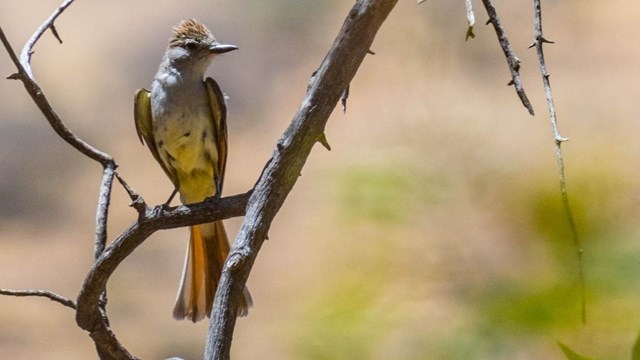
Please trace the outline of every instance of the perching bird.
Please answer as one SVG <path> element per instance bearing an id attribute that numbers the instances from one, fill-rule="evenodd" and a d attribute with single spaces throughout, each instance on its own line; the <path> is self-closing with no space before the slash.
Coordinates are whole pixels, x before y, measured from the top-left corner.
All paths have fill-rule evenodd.
<path id="1" fill-rule="evenodd" d="M 181 201 L 185 204 L 197 203 L 213 196 L 221 196 L 227 155 L 226 105 L 224 96 L 216 82 L 210 78 L 203 80 L 205 72 L 215 56 L 237 49 L 237 47 L 219 43 L 205 26 L 193 19 L 188 19 L 176 26 L 150 90 L 138 89 L 135 98 L 135 123 L 139 138 L 146 145 L 180 194 Z M 172 316 L 177 319 L 186 318 L 195 322 L 211 315 L 212 303 L 223 266 L 229 252 L 229 242 L 222 221 L 192 226 L 182 278 Z M 238 316 L 245 316 L 252 303 L 249 292 L 245 287 L 243 300 L 238 310 Z"/>

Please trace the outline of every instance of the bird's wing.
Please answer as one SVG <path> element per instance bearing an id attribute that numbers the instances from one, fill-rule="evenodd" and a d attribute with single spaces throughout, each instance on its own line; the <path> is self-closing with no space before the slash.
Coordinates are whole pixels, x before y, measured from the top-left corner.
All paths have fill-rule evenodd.
<path id="1" fill-rule="evenodd" d="M 208 78 L 205 81 L 209 101 L 209 105 L 212 113 L 215 143 L 217 148 L 218 156 L 217 170 L 215 175 L 216 177 L 217 185 L 221 192 L 225 173 L 228 149 L 226 117 L 226 104 L 224 95 L 215 80 Z"/>
<path id="2" fill-rule="evenodd" d="M 178 187 L 177 176 L 174 170 L 167 167 L 159 155 L 153 135 L 150 91 L 146 89 L 142 88 L 136 92 L 134 102 L 134 117 L 137 133 L 140 140 L 143 144 L 145 143 L 150 150 L 153 156 L 176 187 Z"/>

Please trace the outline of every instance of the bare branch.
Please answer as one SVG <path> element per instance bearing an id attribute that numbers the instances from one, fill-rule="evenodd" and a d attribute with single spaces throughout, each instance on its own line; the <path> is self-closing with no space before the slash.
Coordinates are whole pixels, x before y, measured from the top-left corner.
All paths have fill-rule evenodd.
<path id="1" fill-rule="evenodd" d="M 107 237 L 108 212 L 111 198 L 112 186 L 116 166 L 115 162 L 108 162 L 103 171 L 103 176 L 100 189 L 96 213 L 96 221 L 94 247 L 94 258 L 96 262 L 104 251 L 106 245 Z M 108 325 L 108 319 L 106 315 L 107 296 L 106 287 L 100 297 L 99 304 L 103 317 L 103 322 Z M 98 345 L 98 352 L 101 353 L 102 349 Z"/>
<path id="2" fill-rule="evenodd" d="M 98 305 L 100 294 L 104 289 L 110 277 L 120 263 L 128 256 L 145 240 L 152 234 L 158 230 L 169 229 L 210 222 L 216 220 L 221 220 L 243 215 L 251 192 L 243 194 L 227 197 L 214 201 L 209 200 L 198 204 L 184 205 L 172 208 L 167 208 L 163 205 L 148 209 L 143 215 L 108 246 L 94 265 L 86 277 L 77 300 L 78 306 L 76 317 L 79 326 L 89 332 L 99 323 L 100 314 Z"/>
<path id="3" fill-rule="evenodd" d="M 32 51 L 31 50 L 44 31 L 50 26 L 60 13 L 74 1 L 68 0 L 63 4 L 54 13 L 33 35 L 23 49 L 21 56 L 19 60 L 4 33 L 0 27 L 0 39 L 17 69 L 17 73 L 8 77 L 11 79 L 18 79 L 22 81 L 25 88 L 50 124 L 56 133 L 64 140 L 79 151 L 90 158 L 100 163 L 105 167 L 114 161 L 111 156 L 93 147 L 79 138 L 74 134 L 65 126 L 44 95 L 43 91 L 36 82 L 32 73 L 29 62 Z"/>
<path id="4" fill-rule="evenodd" d="M 563 206 L 569 225 L 578 262 L 578 272 L 581 289 L 581 314 L 582 322 L 586 324 L 586 297 L 585 290 L 586 286 L 585 282 L 583 266 L 583 251 L 574 216 L 570 206 L 566 185 L 562 147 L 562 143 L 569 140 L 560 135 L 555 107 L 550 82 L 543 51 L 543 43 L 554 43 L 543 37 L 542 26 L 541 4 L 539 0 L 534 0 L 534 42 L 532 45 L 536 50 L 538 60 L 547 102 L 551 125 L 556 147 L 556 158 L 558 170 L 560 189 Z"/>
<path id="5" fill-rule="evenodd" d="M 133 224 L 109 245 L 102 253 L 86 277 L 77 300 L 76 321 L 81 328 L 89 332 L 96 345 L 101 358 L 116 359 L 136 359 L 118 341 L 108 326 L 108 321 L 105 313 L 101 306 L 101 296 L 111 275 L 123 260 L 128 256 L 145 240 L 157 230 L 175 228 L 204 223 L 243 215 L 251 192 L 244 194 L 223 198 L 216 201 L 206 201 L 201 203 L 171 208 L 161 205 L 144 211 L 137 221 Z"/>
<path id="6" fill-rule="evenodd" d="M 108 326 L 105 320 L 107 315 L 103 314 L 103 321 L 96 322 L 96 326 L 89 332 L 90 337 L 93 339 L 96 349 L 101 360 L 138 360 L 138 358 L 130 354 L 128 350 L 122 345 Z"/>
<path id="7" fill-rule="evenodd" d="M 75 0 L 65 0 L 38 29 L 27 42 L 23 48 L 19 60 L 1 28 L 0 29 L 0 39 L 18 70 L 16 74 L 11 75 L 9 79 L 18 79 L 22 81 L 25 88 L 57 134 L 73 147 L 85 155 L 101 164 L 104 169 L 100 190 L 96 215 L 95 250 L 96 259 L 101 255 L 105 248 L 107 236 L 107 221 L 113 178 L 117 165 L 111 156 L 93 147 L 79 138 L 66 127 L 51 106 L 34 78 L 30 63 L 33 52 L 33 48 L 42 35 L 49 29 L 61 44 L 62 41 L 53 23 L 62 12 L 72 4 Z M 99 315 L 90 332 L 90 336 L 94 339 L 97 351 L 101 359 L 135 359 L 118 341 L 108 327 L 108 319 L 104 310 L 106 303 L 106 294 L 103 287 L 96 303 Z M 58 302 L 64 303 L 70 301 L 63 298 L 58 298 L 45 292 L 33 292 L 33 296 L 47 296 Z M 71 302 L 74 308 L 77 306 Z"/>
<path id="8" fill-rule="evenodd" d="M 104 169 L 103 174 L 98 201 L 96 219 L 96 227 L 94 253 L 95 260 L 97 260 L 104 250 L 107 239 L 107 227 L 108 213 L 111 196 L 112 186 L 116 166 L 114 162 L 107 165 Z"/>
<path id="9" fill-rule="evenodd" d="M 498 39 L 508 63 L 512 78 L 508 85 L 514 85 L 514 86 L 519 97 L 522 103 L 527 109 L 531 115 L 534 115 L 534 111 L 526 94 L 523 86 L 519 72 L 520 66 L 520 61 L 512 50 L 506 33 L 499 19 L 495 8 L 491 0 L 482 0 L 490 20 L 486 22 L 492 24 L 496 32 Z"/>
<path id="10" fill-rule="evenodd" d="M 26 43 L 21 52 L 20 57 L 20 62 L 22 65 L 27 76 L 34 81 L 34 77 L 32 72 L 30 63 L 32 54 L 34 53 L 33 48 L 37 42 L 46 31 L 47 29 L 51 30 L 55 38 L 61 43 L 63 42 L 54 26 L 55 20 L 76 0 L 65 0 L 34 33 Z"/>
<path id="11" fill-rule="evenodd" d="M 76 309 L 76 305 L 73 301 L 62 296 L 49 291 L 43 290 L 20 290 L 4 289 L 0 289 L 0 295 L 14 296 L 19 297 L 45 297 L 51 300 L 59 303 L 65 306 L 75 310 Z"/>
<path id="12" fill-rule="evenodd" d="M 247 205 L 246 215 L 224 268 L 215 298 L 205 350 L 205 359 L 229 359 L 232 335 L 234 330 L 238 305 L 246 282 L 258 252 L 266 237 L 272 221 L 299 177 L 305 162 L 312 148 L 324 130 L 327 120 L 338 102 L 343 91 L 351 81 L 367 53 L 379 28 L 398 0 L 361 0 L 356 3 L 349 13 L 332 47 L 312 80 L 306 96 L 293 120 L 279 141 L 272 157 L 257 183 Z"/>

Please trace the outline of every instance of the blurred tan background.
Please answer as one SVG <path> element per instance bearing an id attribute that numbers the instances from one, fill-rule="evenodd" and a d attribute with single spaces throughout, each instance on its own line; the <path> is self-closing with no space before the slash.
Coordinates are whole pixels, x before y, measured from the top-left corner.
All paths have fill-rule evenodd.
<path id="1" fill-rule="evenodd" d="M 523 81 L 538 115 L 529 116 L 510 86 L 506 63 L 480 1 L 476 1 L 476 39 L 466 42 L 464 1 L 431 0 L 417 7 L 413 0 L 401 0 L 383 27 L 353 83 L 346 115 L 337 107 L 326 128 L 333 151 L 315 148 L 301 177 L 275 221 L 249 280 L 256 307 L 238 323 L 233 346 L 234 359 L 562 359 L 556 341 L 567 343 L 577 351 L 601 359 L 627 359 L 640 325 L 639 179 L 637 174 L 640 49 L 635 38 L 640 3 L 625 1 L 543 0 L 545 35 L 557 44 L 545 47 L 562 134 L 572 139 L 565 146 L 568 185 L 585 251 L 588 323 L 581 326 L 576 259 L 560 204 L 553 141 L 534 51 L 526 49 L 532 40 L 532 5 L 528 2 L 496 1 L 522 67 Z M 218 39 L 241 48 L 219 59 L 210 70 L 229 97 L 230 154 L 225 194 L 244 192 L 252 186 L 303 97 L 309 77 L 323 59 L 353 1 L 285 0 L 143 1 L 78 1 L 55 23 L 65 43 L 60 46 L 49 32 L 38 44 L 33 59 L 34 74 L 54 107 L 75 133 L 116 158 L 121 175 L 152 205 L 166 200 L 171 185 L 135 134 L 132 116 L 134 90 L 151 84 L 172 26 L 192 16 L 209 25 Z M 95 206 L 101 168 L 69 147 L 55 135 L 18 81 L 0 81 L 0 288 L 45 288 L 74 299 L 91 262 Z M 207 323 L 176 322 L 170 317 L 187 241 L 186 229 L 156 233 L 122 264 L 109 283 L 109 311 L 114 331 L 133 354 L 145 359 L 201 358 Z M 0 359 L 96 359 L 90 337 L 75 326 L 73 312 L 44 299 L 0 297 Z M 61 1 L 57 0 L 2 0 L 0 24 L 17 50 Z M 136 218 L 123 190 L 115 184 L 108 231 L 112 240 Z M 8 76 L 15 69 L 2 49 L 0 73 Z M 226 224 L 232 236 L 242 220 L 234 219 Z"/>

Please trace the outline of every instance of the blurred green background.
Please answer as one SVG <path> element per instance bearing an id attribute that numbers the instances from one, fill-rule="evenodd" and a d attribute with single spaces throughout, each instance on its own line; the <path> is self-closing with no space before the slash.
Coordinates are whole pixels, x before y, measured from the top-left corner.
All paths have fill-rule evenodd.
<path id="1" fill-rule="evenodd" d="M 640 49 L 632 39 L 639 29 L 640 3 L 627 1 L 543 0 L 545 35 L 557 43 L 545 48 L 563 136 L 572 138 L 565 146 L 568 188 L 584 245 L 588 322 L 582 326 L 576 259 L 559 198 L 554 147 L 534 51 L 526 48 L 532 41 L 532 6 L 529 2 L 495 1 L 522 66 L 523 81 L 538 115 L 529 116 L 510 86 L 506 63 L 480 1 L 476 1 L 476 39 L 465 42 L 465 1 L 431 0 L 417 7 L 414 0 L 401 0 L 382 28 L 352 85 L 347 114 L 336 108 L 325 131 L 334 151 L 315 148 L 301 177 L 275 221 L 248 281 L 256 304 L 249 317 L 238 320 L 232 351 L 235 359 L 564 359 L 555 341 L 562 341 L 578 352 L 600 359 L 627 359 L 640 325 L 639 159 L 637 105 L 639 97 Z M 171 191 L 170 183 L 136 136 L 132 116 L 134 91 L 151 83 L 173 25 L 192 16 L 209 25 L 219 40 L 237 45 L 241 50 L 220 58 L 209 70 L 229 96 L 230 153 L 225 194 L 244 192 L 252 186 L 303 97 L 310 75 L 322 61 L 353 1 L 326 0 L 116 1 L 78 1 L 55 23 L 65 43 L 61 46 L 48 32 L 37 45 L 33 61 L 35 75 L 51 103 L 73 132 L 116 157 L 121 175 L 152 204 L 163 202 Z M 91 263 L 95 207 L 101 168 L 63 143 L 50 128 L 18 81 L 0 81 L 0 288 L 44 288 L 74 298 Z M 187 240 L 186 229 L 156 233 L 119 267 L 109 284 L 109 311 L 115 333 L 132 352 L 145 360 L 170 357 L 201 358 L 207 323 L 174 322 L 171 313 Z M 73 312 L 44 299 L 0 297 L 0 359 L 96 359 L 91 339 L 75 326 Z M 59 0 L 3 0 L 0 6 L 0 24 L 17 50 L 58 4 Z M 115 185 L 108 233 L 112 239 L 136 218 L 125 193 Z M 0 73 L 8 75 L 15 69 L 2 50 Z M 235 234 L 241 219 L 227 221 L 228 232 Z"/>

